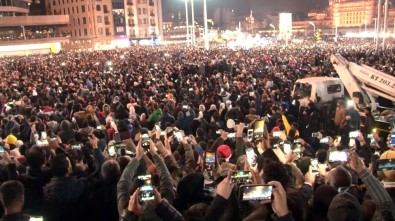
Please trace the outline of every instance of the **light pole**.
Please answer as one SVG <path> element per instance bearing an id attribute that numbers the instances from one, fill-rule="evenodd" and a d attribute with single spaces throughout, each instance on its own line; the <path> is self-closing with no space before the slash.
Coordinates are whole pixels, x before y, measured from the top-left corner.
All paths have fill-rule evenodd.
<path id="1" fill-rule="evenodd" d="M 335 29 L 335 42 L 337 42 L 338 36 L 338 27 L 336 24 Z"/>
<path id="2" fill-rule="evenodd" d="M 191 35 L 192 42 L 193 47 L 195 44 L 195 26 L 194 11 L 194 3 L 193 1 L 195 0 L 191 0 L 191 4 L 192 16 L 192 37 Z"/>
<path id="3" fill-rule="evenodd" d="M 185 0 L 185 6 L 186 22 L 186 36 L 187 46 L 189 46 L 189 20 L 188 16 L 189 18 L 188 11 L 188 0 Z"/>
<path id="4" fill-rule="evenodd" d="M 383 50 L 385 50 L 386 39 L 387 29 L 388 12 L 388 7 L 389 3 L 388 0 L 386 0 L 385 3 L 384 20 L 383 22 L 384 26 L 383 30 L 384 34 L 383 39 Z"/>
<path id="5" fill-rule="evenodd" d="M 208 50 L 209 50 L 209 45 L 208 32 L 207 15 L 207 4 L 206 0 L 203 0 L 204 20 L 204 37 L 205 49 Z"/>
<path id="6" fill-rule="evenodd" d="M 316 25 L 314 23 L 310 21 L 309 24 L 313 26 L 314 28 L 314 35 L 316 31 Z"/>
<path id="7" fill-rule="evenodd" d="M 377 20 L 377 24 L 376 28 L 377 26 L 376 34 L 377 38 L 376 39 L 376 51 L 377 51 L 379 46 L 380 30 L 380 26 L 381 10 L 382 0 L 379 0 L 378 3 L 378 7 Z"/>
<path id="8" fill-rule="evenodd" d="M 270 28 L 271 26 L 274 30 L 275 32 L 276 30 L 276 29 L 274 25 L 272 24 L 270 24 Z"/>

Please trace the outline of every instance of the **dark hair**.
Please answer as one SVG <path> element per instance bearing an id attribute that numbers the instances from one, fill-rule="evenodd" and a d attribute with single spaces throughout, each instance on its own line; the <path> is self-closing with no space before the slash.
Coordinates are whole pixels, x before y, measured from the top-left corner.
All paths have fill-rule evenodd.
<path id="1" fill-rule="evenodd" d="M 123 171 L 128 164 L 129 164 L 130 160 L 130 158 L 123 156 L 122 156 L 118 158 L 117 161 L 120 167 L 120 171 L 123 172 Z"/>
<path id="2" fill-rule="evenodd" d="M 184 213 L 185 221 L 203 221 L 205 217 L 208 207 L 208 205 L 204 203 L 197 203 L 192 206 Z"/>
<path id="3" fill-rule="evenodd" d="M 67 160 L 67 156 L 64 154 L 59 154 L 52 158 L 50 165 L 50 168 L 54 176 L 61 177 L 63 177 L 67 174 L 69 166 L 69 162 Z"/>
<path id="4" fill-rule="evenodd" d="M 101 168 L 103 179 L 109 183 L 118 182 L 119 179 L 121 175 L 120 167 L 117 161 L 113 160 L 109 160 L 105 162 L 104 163 Z"/>
<path id="5" fill-rule="evenodd" d="M 1 201 L 4 207 L 6 208 L 12 206 L 12 205 L 16 199 L 17 199 L 24 195 L 24 187 L 22 183 L 18 181 L 5 181 L 0 187 L 0 191 Z"/>
<path id="6" fill-rule="evenodd" d="M 265 183 L 267 183 L 273 181 L 277 181 L 281 183 L 285 190 L 287 189 L 290 183 L 290 180 L 289 175 L 285 167 L 282 163 L 273 161 L 267 161 L 264 166 L 263 169 L 264 170 L 263 175 L 263 179 Z"/>
<path id="7" fill-rule="evenodd" d="M 31 168 L 35 168 L 37 169 L 41 167 L 45 162 L 45 154 L 44 150 L 36 146 L 33 146 L 33 147 L 26 151 L 26 159 L 28 164 Z"/>

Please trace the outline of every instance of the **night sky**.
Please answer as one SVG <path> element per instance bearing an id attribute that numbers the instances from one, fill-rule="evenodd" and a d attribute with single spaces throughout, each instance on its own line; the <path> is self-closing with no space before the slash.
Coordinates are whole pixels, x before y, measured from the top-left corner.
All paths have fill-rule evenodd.
<path id="1" fill-rule="evenodd" d="M 295 13 L 300 12 L 307 12 L 312 9 L 317 8 L 322 8 L 328 5 L 328 0 L 207 0 L 208 7 L 210 16 L 210 9 L 212 10 L 218 7 L 224 7 L 234 9 L 237 15 L 244 15 L 249 13 L 251 9 L 261 10 L 262 11 L 269 14 L 273 13 L 284 12 L 286 11 Z M 184 0 L 162 0 L 162 2 L 164 13 L 167 13 L 180 11 L 184 12 L 185 10 Z M 202 0 L 194 0 L 195 10 L 196 16 L 201 16 L 203 10 L 196 10 L 202 7 Z"/>

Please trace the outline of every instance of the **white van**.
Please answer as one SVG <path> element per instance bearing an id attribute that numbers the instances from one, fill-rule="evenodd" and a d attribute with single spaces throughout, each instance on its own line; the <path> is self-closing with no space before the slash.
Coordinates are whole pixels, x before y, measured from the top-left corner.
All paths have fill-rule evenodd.
<path id="1" fill-rule="evenodd" d="M 339 98 L 344 97 L 345 93 L 344 86 L 340 78 L 326 77 L 311 77 L 307 78 L 299 79 L 295 82 L 292 94 L 293 96 L 296 95 L 298 96 L 301 103 L 308 102 L 307 100 L 316 101 L 316 94 L 320 97 L 322 103 L 331 102 L 335 98 Z"/>

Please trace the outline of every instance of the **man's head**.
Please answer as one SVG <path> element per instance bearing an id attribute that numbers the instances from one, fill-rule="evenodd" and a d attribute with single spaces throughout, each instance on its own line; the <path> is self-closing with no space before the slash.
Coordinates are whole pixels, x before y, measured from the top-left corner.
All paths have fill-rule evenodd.
<path id="1" fill-rule="evenodd" d="M 0 198 L 6 214 L 12 213 L 19 212 L 22 210 L 24 202 L 24 187 L 22 183 L 18 181 L 8 181 L 3 183 L 0 187 Z"/>
<path id="2" fill-rule="evenodd" d="M 289 175 L 285 167 L 282 163 L 274 161 L 267 161 L 264 166 L 263 169 L 263 179 L 265 183 L 268 183 L 272 181 L 277 181 L 281 183 L 285 190 L 288 188 L 291 180 Z"/>
<path id="3" fill-rule="evenodd" d="M 349 220 L 358 221 L 362 220 L 362 208 L 358 201 L 356 197 L 351 194 L 347 193 L 340 193 L 334 197 L 329 207 L 327 217 L 329 221 L 347 221 Z"/>
<path id="4" fill-rule="evenodd" d="M 50 165 L 50 168 L 54 176 L 59 177 L 64 177 L 70 175 L 72 171 L 71 163 L 68 157 L 64 154 L 59 154 L 52 158 Z"/>
<path id="5" fill-rule="evenodd" d="M 337 189 L 341 187 L 347 187 L 351 186 L 352 182 L 352 178 L 350 172 L 342 166 L 340 165 L 333 169 L 332 169 L 328 175 L 327 180 L 329 185 L 334 187 Z"/>
<path id="6" fill-rule="evenodd" d="M 113 160 L 109 160 L 105 162 L 104 163 L 101 169 L 104 180 L 110 182 L 117 182 L 120 177 L 121 173 L 120 171 L 120 167 L 117 161 Z"/>
<path id="7" fill-rule="evenodd" d="M 27 151 L 26 155 L 26 159 L 28 163 L 29 166 L 34 169 L 39 169 L 45 162 L 45 151 L 41 148 L 34 146 Z"/>

